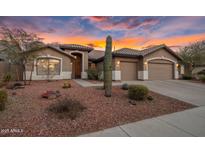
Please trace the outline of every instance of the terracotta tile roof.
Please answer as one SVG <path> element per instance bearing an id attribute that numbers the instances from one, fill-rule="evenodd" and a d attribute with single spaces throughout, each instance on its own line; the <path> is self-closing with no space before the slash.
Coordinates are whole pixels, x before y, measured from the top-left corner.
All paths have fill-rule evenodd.
<path id="1" fill-rule="evenodd" d="M 114 56 L 127 57 L 143 57 L 153 52 L 154 52 L 159 49 L 163 48 L 167 49 L 168 52 L 177 58 L 180 59 L 180 58 L 175 52 L 165 45 L 163 44 L 159 45 L 153 46 L 152 47 L 141 50 L 134 49 L 128 48 L 124 48 L 113 51 L 112 55 Z M 103 57 L 101 57 L 95 60 L 97 62 L 103 60 Z"/>
<path id="2" fill-rule="evenodd" d="M 63 50 L 56 46 L 50 45 L 48 45 L 44 47 L 46 47 L 51 48 L 60 52 L 61 53 L 66 55 L 74 59 L 75 59 L 75 57 L 67 52 Z"/>
<path id="3" fill-rule="evenodd" d="M 140 51 L 135 49 L 127 48 L 123 48 L 121 49 L 120 49 L 113 51 L 113 56 L 137 56 L 141 55 Z"/>
<path id="4" fill-rule="evenodd" d="M 58 51 L 58 52 L 63 54 L 71 58 L 75 59 L 75 57 L 67 52 L 63 50 L 56 46 L 52 45 L 45 45 L 41 47 L 39 47 L 39 48 L 28 51 L 28 52 L 32 52 L 43 49 L 48 48 Z"/>
<path id="5" fill-rule="evenodd" d="M 167 47 L 163 44 L 160 45 L 156 45 L 145 49 L 141 50 L 143 56 L 144 56 L 157 50 L 164 47 Z"/>
<path id="6" fill-rule="evenodd" d="M 104 51 L 102 50 L 91 50 L 93 51 L 89 52 L 88 56 L 89 60 L 94 60 L 98 59 L 102 57 L 104 57 Z"/>
<path id="7" fill-rule="evenodd" d="M 81 45 L 77 44 L 61 44 L 58 46 L 62 49 L 73 50 L 88 51 L 89 52 L 93 50 L 93 48 L 91 47 Z"/>

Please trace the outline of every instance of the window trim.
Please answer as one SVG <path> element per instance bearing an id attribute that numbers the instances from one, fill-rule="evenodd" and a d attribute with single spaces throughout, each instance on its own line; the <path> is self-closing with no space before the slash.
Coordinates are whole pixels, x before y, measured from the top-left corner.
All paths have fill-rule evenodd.
<path id="1" fill-rule="evenodd" d="M 54 74 L 54 76 L 60 76 L 62 72 L 62 58 L 55 57 L 51 56 L 41 56 L 37 58 L 36 57 L 35 63 L 36 63 L 35 67 L 36 65 L 35 69 L 36 67 L 36 75 L 41 76 L 45 76 L 48 74 L 39 74 L 38 71 L 38 60 L 41 59 L 48 59 L 48 62 L 50 58 L 51 59 L 58 60 L 60 65 L 60 67 L 58 73 L 59 74 Z"/>

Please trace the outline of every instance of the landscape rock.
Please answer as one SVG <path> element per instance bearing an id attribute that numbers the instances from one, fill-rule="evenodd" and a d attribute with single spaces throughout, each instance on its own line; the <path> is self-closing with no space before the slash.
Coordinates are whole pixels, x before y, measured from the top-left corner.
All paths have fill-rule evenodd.
<path id="1" fill-rule="evenodd" d="M 136 101 L 132 100 L 129 100 L 129 103 L 133 105 L 136 105 Z"/>

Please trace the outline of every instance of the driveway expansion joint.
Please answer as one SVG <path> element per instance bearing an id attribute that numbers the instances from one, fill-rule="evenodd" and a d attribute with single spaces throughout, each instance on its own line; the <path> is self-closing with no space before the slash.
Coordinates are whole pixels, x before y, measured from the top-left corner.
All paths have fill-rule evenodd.
<path id="1" fill-rule="evenodd" d="M 130 133 L 127 133 L 121 126 L 117 126 L 129 137 L 132 137 L 128 134 Z"/>
<path id="2" fill-rule="evenodd" d="M 164 122 L 169 125 L 176 128 L 177 129 L 178 129 L 194 137 L 198 137 L 194 135 L 193 134 L 183 129 L 178 127 L 175 125 L 168 122 L 164 120 L 159 117 L 155 118 L 160 121 Z M 182 110 L 181 112 L 183 112 Z"/>

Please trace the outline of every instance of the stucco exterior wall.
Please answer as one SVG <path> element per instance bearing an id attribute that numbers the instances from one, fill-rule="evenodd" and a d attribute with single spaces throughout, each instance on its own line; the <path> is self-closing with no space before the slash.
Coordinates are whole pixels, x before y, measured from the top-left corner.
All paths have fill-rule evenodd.
<path id="1" fill-rule="evenodd" d="M 48 56 L 57 57 L 62 59 L 62 71 L 72 71 L 72 67 L 71 62 L 72 62 L 71 58 L 70 58 L 67 56 L 52 49 L 48 48 L 44 49 L 42 49 L 37 51 L 31 52 L 33 53 L 30 53 L 36 57 Z M 27 71 L 30 71 L 31 69 L 32 68 L 28 66 L 27 69 Z"/>
<path id="2" fill-rule="evenodd" d="M 177 63 L 178 65 L 178 59 L 166 50 L 164 49 L 160 49 L 156 51 L 147 55 L 142 59 L 144 60 L 140 60 L 140 64 L 144 66 L 139 68 L 143 68 L 143 70 L 138 72 L 138 79 L 145 80 L 149 79 L 148 78 L 148 62 L 155 59 L 160 59 L 169 60 L 173 63 L 174 69 L 174 77 L 175 79 L 179 78 L 179 71 L 176 65 Z"/>
<path id="3" fill-rule="evenodd" d="M 82 67 L 81 78 L 83 79 L 87 79 L 87 75 L 88 65 L 88 52 L 84 51 L 72 50 L 66 50 L 66 52 L 68 52 L 70 54 L 74 53 L 78 53 L 82 54 Z"/>
<path id="4" fill-rule="evenodd" d="M 178 62 L 177 58 L 175 57 L 167 51 L 164 49 L 159 49 L 159 50 L 147 55 L 147 56 L 144 57 L 144 62 L 152 58 L 156 58 L 157 57 L 170 59 L 174 61 Z"/>
<path id="5" fill-rule="evenodd" d="M 71 79 L 72 69 L 72 59 L 69 57 L 53 49 L 49 48 L 44 48 L 46 49 L 42 49 L 35 51 L 31 52 L 31 54 L 35 56 L 36 58 L 34 61 L 34 69 L 32 75 L 32 79 L 35 80 L 46 80 L 47 78 L 47 76 L 45 75 L 37 75 L 37 63 L 36 59 L 41 57 L 45 57 L 56 58 L 60 60 L 61 64 L 60 64 L 61 66 L 60 75 L 55 75 L 51 78 L 54 79 Z M 32 67 L 31 63 L 27 64 L 26 67 L 26 78 L 29 79 L 30 73 Z"/>
<path id="6" fill-rule="evenodd" d="M 136 58 L 128 58 L 117 57 L 113 58 L 113 70 L 121 70 L 120 63 L 123 62 L 136 62 L 140 61 Z"/>

